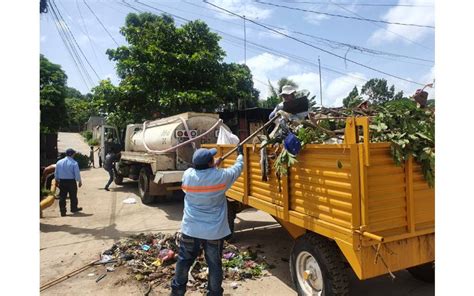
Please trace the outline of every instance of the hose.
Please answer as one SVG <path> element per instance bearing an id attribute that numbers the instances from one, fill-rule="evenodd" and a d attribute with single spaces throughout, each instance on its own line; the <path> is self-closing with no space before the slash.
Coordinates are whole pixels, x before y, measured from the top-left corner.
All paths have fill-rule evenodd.
<path id="1" fill-rule="evenodd" d="M 159 154 L 171 152 L 175 151 L 177 149 L 190 143 L 193 143 L 198 140 L 205 136 L 214 130 L 222 124 L 222 119 L 219 119 L 209 130 L 202 134 L 194 138 L 191 138 L 191 136 L 188 130 L 187 131 L 190 138 L 190 139 L 186 141 L 172 147 L 162 150 L 153 150 L 148 147 L 145 140 L 145 133 L 147 126 L 148 121 L 145 121 L 143 124 L 142 141 L 144 146 L 148 153 L 157 153 Z M 188 125 L 185 125 L 185 129 L 186 127 Z"/>

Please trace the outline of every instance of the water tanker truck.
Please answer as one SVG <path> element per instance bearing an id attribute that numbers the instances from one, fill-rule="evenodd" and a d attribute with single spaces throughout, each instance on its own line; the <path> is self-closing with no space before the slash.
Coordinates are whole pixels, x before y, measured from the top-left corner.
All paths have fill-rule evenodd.
<path id="1" fill-rule="evenodd" d="M 171 196 L 175 190 L 180 190 L 180 185 L 184 171 L 192 165 L 192 157 L 194 150 L 200 148 L 201 144 L 217 144 L 218 133 L 221 126 L 229 131 L 228 127 L 224 125 L 217 114 L 188 112 L 165 118 L 146 122 L 139 124 L 128 124 L 125 130 L 124 143 L 120 141 L 117 130 L 113 127 L 105 125 L 95 128 L 94 135 L 99 141 L 101 146 L 100 157 L 105 160 L 105 155 L 112 147 L 116 151 L 121 150 L 121 158 L 116 164 L 115 184 L 119 185 L 123 184 L 123 179 L 127 178 L 138 181 L 139 194 L 143 203 L 149 204 L 157 197 Z"/>

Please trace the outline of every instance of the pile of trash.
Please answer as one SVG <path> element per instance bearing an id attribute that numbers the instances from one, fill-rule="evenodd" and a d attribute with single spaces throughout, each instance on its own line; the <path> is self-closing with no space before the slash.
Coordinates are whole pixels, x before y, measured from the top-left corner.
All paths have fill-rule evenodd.
<path id="1" fill-rule="evenodd" d="M 107 265 L 113 264 L 112 270 L 120 266 L 125 266 L 137 281 L 169 288 L 175 270 L 176 262 L 179 250 L 179 241 L 181 233 L 177 232 L 173 234 L 157 233 L 142 234 L 135 235 L 117 242 L 109 249 L 102 252 L 100 263 Z M 250 247 L 240 248 L 234 245 L 225 242 L 223 252 L 222 263 L 224 270 L 224 280 L 241 281 L 241 280 L 258 278 L 268 274 L 267 269 L 272 267 L 266 262 L 259 245 L 254 248 Z M 192 290 L 202 290 L 206 288 L 208 273 L 208 268 L 205 260 L 203 250 L 200 254 L 192 266 L 189 274 L 188 287 Z M 232 283 L 233 288 L 237 288 L 237 282 Z"/>

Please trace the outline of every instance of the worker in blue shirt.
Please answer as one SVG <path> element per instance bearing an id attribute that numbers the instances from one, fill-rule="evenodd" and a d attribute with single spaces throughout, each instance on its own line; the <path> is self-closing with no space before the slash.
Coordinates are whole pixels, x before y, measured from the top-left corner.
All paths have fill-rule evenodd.
<path id="1" fill-rule="evenodd" d="M 223 291 L 221 286 L 223 277 L 221 260 L 224 240 L 231 232 L 228 224 L 227 213 L 227 201 L 225 193 L 241 174 L 243 166 L 243 149 L 240 145 L 237 150 L 238 156 L 233 166 L 225 169 L 218 169 L 217 165 L 221 162 L 221 158 L 215 163 L 213 158 L 217 151 L 216 149 L 199 149 L 194 152 L 192 160 L 194 167 L 187 169 L 184 173 L 182 181 L 182 189 L 185 193 L 184 212 L 181 229 L 182 235 L 180 242 L 178 258 L 174 277 L 171 284 L 172 290 L 172 295 L 185 295 L 189 270 L 199 253 L 202 244 L 209 269 L 207 295 L 222 295 Z"/>
<path id="2" fill-rule="evenodd" d="M 70 148 L 66 150 L 66 157 L 60 160 L 56 163 L 55 174 L 55 181 L 59 186 L 60 192 L 59 205 L 61 216 L 66 216 L 66 198 L 69 193 L 71 212 L 75 213 L 76 212 L 82 211 L 82 207 L 78 207 L 77 190 L 77 186 L 76 182 L 78 182 L 78 186 L 81 187 L 82 183 L 78 163 L 72 158 L 76 152 Z"/>

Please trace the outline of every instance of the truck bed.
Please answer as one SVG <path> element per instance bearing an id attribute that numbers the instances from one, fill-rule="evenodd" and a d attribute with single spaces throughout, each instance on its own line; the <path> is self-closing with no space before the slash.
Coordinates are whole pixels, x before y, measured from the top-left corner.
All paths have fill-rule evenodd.
<path id="1" fill-rule="evenodd" d="M 235 183 L 227 192 L 228 197 L 270 214 L 288 229 L 293 227 L 304 231 L 309 230 L 335 240 L 360 280 L 428 262 L 434 261 L 434 190 L 428 186 L 421 172 L 421 168 L 410 158 L 403 167 L 397 167 L 390 156 L 390 143 L 356 143 L 354 144 L 340 144 L 306 145 L 297 157 L 298 162 L 289 169 L 288 175 L 277 178 L 273 169 L 273 161 L 269 161 L 271 169 L 267 182 L 262 181 L 259 151 L 249 144 L 244 147 L 244 171 Z M 219 145 L 217 155 L 224 155 L 234 145 Z M 236 158 L 234 154 L 223 162 L 223 167 L 231 166 Z M 267 149 L 269 156 L 273 150 Z"/>

